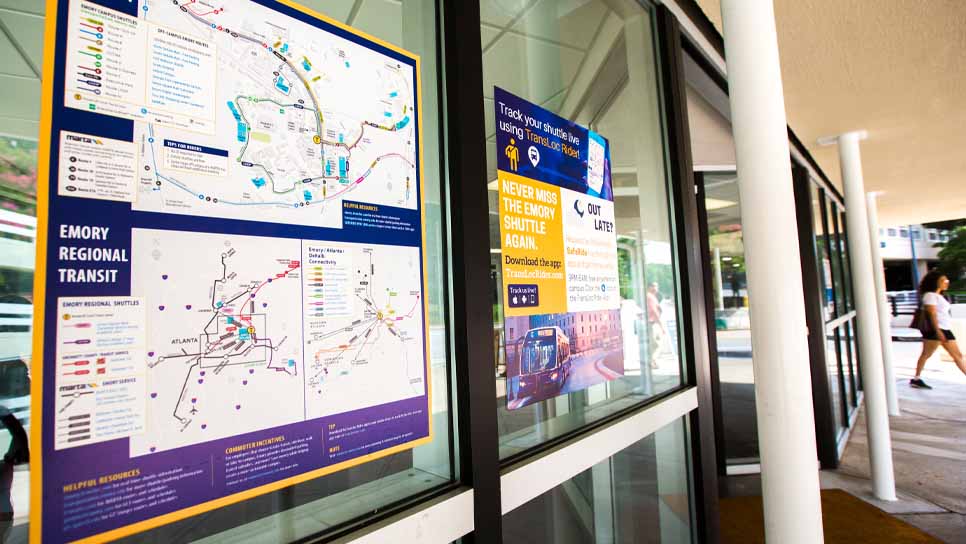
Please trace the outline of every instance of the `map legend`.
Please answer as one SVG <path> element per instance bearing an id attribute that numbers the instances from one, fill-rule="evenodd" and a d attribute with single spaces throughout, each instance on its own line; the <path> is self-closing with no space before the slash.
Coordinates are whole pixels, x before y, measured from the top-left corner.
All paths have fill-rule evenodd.
<path id="1" fill-rule="evenodd" d="M 305 279 L 304 291 L 308 299 L 306 303 L 306 315 L 308 319 L 345 317 L 353 314 L 356 300 L 350 284 L 351 277 L 350 270 L 353 265 L 351 256 L 345 249 L 315 244 L 306 244 L 305 251 L 309 272 Z"/>
<path id="2" fill-rule="evenodd" d="M 209 133 L 213 130 L 214 110 L 214 82 L 211 77 L 215 70 L 216 56 L 214 48 L 204 39 L 82 0 L 71 2 L 70 6 L 65 103 L 67 107 L 134 120 Z"/>

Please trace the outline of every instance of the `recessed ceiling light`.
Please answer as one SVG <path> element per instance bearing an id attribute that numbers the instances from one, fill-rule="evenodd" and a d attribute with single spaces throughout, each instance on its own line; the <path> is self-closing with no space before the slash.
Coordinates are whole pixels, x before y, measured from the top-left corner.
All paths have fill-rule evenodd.
<path id="1" fill-rule="evenodd" d="M 737 205 L 737 202 L 707 197 L 705 199 L 705 207 L 707 211 L 716 210 L 731 207 Z"/>

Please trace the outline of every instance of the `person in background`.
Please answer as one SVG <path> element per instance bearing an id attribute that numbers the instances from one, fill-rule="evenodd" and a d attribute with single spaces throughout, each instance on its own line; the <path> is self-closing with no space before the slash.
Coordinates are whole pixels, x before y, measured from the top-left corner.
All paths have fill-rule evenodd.
<path id="1" fill-rule="evenodd" d="M 921 379 L 921 374 L 927 361 L 941 345 L 950 355 L 955 363 L 962 372 L 966 375 L 966 362 L 962 353 L 951 330 L 952 322 L 950 311 L 951 305 L 941 294 L 949 288 L 949 279 L 938 271 L 930 271 L 920 282 L 919 291 L 921 306 L 919 321 L 919 327 L 923 335 L 923 349 L 918 361 L 915 375 L 910 381 L 910 386 L 925 389 L 932 389 Z"/>
<path id="2" fill-rule="evenodd" d="M 649 340 L 651 361 L 650 366 L 654 369 L 658 368 L 657 356 L 664 346 L 667 340 L 668 334 L 662 319 L 662 309 L 660 303 L 660 296 L 658 282 L 651 282 L 648 287 L 646 297 L 647 315 L 649 334 Z"/>

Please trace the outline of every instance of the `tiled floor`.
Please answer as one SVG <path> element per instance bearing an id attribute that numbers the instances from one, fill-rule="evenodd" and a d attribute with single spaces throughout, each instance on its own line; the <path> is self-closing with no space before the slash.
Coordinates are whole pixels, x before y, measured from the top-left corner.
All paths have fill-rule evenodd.
<path id="1" fill-rule="evenodd" d="M 949 361 L 937 355 L 928 361 L 922 376 L 934 389 L 925 390 L 910 388 L 907 381 L 913 375 L 922 344 L 917 342 L 893 342 L 893 359 L 902 416 L 890 418 L 895 478 L 897 486 L 898 501 L 880 501 L 873 496 L 870 478 L 865 419 L 861 408 L 838 470 L 821 472 L 821 487 L 842 489 L 946 542 L 958 544 L 966 544 L 966 377 Z M 722 483 L 722 496 L 761 495 L 760 475 L 727 477 Z"/>
<path id="2" fill-rule="evenodd" d="M 913 375 L 921 344 L 912 342 L 893 342 L 893 354 L 901 416 L 890 418 L 890 423 L 896 483 L 901 500 L 891 503 L 876 501 L 871 497 L 869 476 L 867 441 L 864 413 L 860 414 L 842 459 L 840 469 L 830 474 L 823 473 L 823 485 L 836 478 L 846 489 L 904 520 L 947 542 L 960 544 L 966 542 L 966 378 L 951 362 L 936 355 L 928 361 L 922 378 L 934 388 L 926 391 L 909 387 L 908 380 Z"/>

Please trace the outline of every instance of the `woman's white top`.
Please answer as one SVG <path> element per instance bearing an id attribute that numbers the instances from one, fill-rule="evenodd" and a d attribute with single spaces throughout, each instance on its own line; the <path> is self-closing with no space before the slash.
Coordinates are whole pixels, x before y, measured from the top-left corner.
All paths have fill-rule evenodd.
<path id="1" fill-rule="evenodd" d="M 945 298 L 934 292 L 928 292 L 923 297 L 923 305 L 932 305 L 936 307 L 937 323 L 940 329 L 948 330 L 952 327 L 951 318 L 951 305 Z"/>

